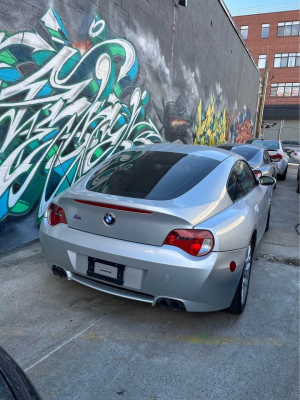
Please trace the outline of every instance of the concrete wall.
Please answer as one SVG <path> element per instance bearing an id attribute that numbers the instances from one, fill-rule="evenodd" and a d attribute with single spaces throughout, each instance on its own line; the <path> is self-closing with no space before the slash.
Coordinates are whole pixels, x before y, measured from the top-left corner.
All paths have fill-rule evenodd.
<path id="1" fill-rule="evenodd" d="M 190 0 L 187 8 L 175 7 L 172 0 L 53 0 L 2 0 L 0 10 L 0 252 L 37 238 L 39 222 L 52 198 L 68 186 L 67 178 L 71 183 L 82 176 L 102 160 L 113 153 L 130 146 L 163 141 L 213 145 L 227 140 L 243 141 L 251 136 L 255 119 L 259 74 L 223 8 L 218 0 Z"/>

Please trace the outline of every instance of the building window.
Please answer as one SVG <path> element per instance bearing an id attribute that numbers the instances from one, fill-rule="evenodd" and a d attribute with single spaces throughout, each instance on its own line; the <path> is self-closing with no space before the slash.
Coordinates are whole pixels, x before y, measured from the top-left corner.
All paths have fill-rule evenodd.
<path id="1" fill-rule="evenodd" d="M 299 97 L 299 93 L 300 83 L 280 83 L 278 84 L 271 84 L 270 96 L 273 97 Z"/>
<path id="2" fill-rule="evenodd" d="M 300 25 L 299 21 L 294 21 L 292 22 L 284 22 L 278 23 L 277 36 L 298 36 L 300 33 L 299 27 Z"/>
<path id="3" fill-rule="evenodd" d="M 259 55 L 258 63 L 258 67 L 259 69 L 263 69 L 265 68 L 267 55 L 266 54 L 264 55 Z"/>
<path id="4" fill-rule="evenodd" d="M 246 40 L 248 37 L 248 26 L 241 26 L 241 35 L 244 40 Z"/>
<path id="5" fill-rule="evenodd" d="M 299 67 L 300 65 L 300 53 L 284 53 L 280 54 L 275 54 L 274 63 L 274 68 L 294 67 Z"/>
<path id="6" fill-rule="evenodd" d="M 267 38 L 269 37 L 270 25 L 271 24 L 262 24 L 261 37 L 262 38 Z"/>

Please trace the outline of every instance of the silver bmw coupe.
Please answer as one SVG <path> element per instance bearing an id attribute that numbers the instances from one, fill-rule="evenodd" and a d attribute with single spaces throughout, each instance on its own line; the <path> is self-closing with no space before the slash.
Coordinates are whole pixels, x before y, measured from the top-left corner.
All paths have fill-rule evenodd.
<path id="1" fill-rule="evenodd" d="M 40 240 L 47 265 L 55 274 L 103 292 L 176 310 L 183 308 L 190 312 L 212 311 L 226 309 L 235 314 L 243 313 L 247 300 L 253 252 L 269 225 L 271 202 L 275 179 L 269 176 L 261 176 L 258 180 L 243 157 L 225 150 L 209 147 L 172 144 L 157 144 L 127 149 L 109 158 L 58 196 L 51 201 L 40 228 Z"/>

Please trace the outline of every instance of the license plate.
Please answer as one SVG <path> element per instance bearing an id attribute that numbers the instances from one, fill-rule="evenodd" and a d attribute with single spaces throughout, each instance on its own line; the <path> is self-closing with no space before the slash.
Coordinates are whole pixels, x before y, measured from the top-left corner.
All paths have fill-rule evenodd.
<path id="1" fill-rule="evenodd" d="M 124 275 L 125 265 L 110 262 L 103 260 L 97 259 L 92 257 L 88 257 L 88 265 L 87 276 L 119 285 L 123 285 L 124 281 Z"/>

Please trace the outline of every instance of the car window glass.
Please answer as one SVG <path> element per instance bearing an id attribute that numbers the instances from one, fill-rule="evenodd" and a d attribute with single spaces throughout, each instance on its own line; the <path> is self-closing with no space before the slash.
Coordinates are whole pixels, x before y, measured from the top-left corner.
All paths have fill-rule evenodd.
<path id="1" fill-rule="evenodd" d="M 260 150 L 260 148 L 243 145 L 244 146 L 237 146 L 232 148 L 231 151 L 242 156 L 248 161 L 252 159 Z"/>
<path id="2" fill-rule="evenodd" d="M 230 197 L 233 202 L 244 196 L 248 194 L 256 185 L 255 178 L 251 169 L 245 162 L 241 161 L 237 161 L 234 165 L 228 180 L 227 186 L 227 190 Z"/>
<path id="3" fill-rule="evenodd" d="M 155 200 L 168 200 L 181 196 L 195 186 L 211 172 L 220 162 L 216 160 L 198 155 L 170 152 L 129 150 L 120 153 L 110 159 L 97 170 L 87 183 L 86 188 L 90 191 L 112 195 Z"/>
<path id="4" fill-rule="evenodd" d="M 266 150 L 264 153 L 264 157 L 263 157 L 264 159 L 264 163 L 267 164 L 271 162 L 271 160 L 268 152 Z"/>
<path id="5" fill-rule="evenodd" d="M 238 168 L 240 170 L 240 174 L 237 175 L 238 180 L 243 188 L 244 194 L 248 194 L 256 185 L 256 181 L 253 173 L 251 169 L 248 165 L 248 164 L 243 161 L 238 161 L 238 164 L 240 164 Z"/>
<path id="6" fill-rule="evenodd" d="M 280 146 L 278 141 L 268 140 L 255 140 L 254 139 L 253 144 L 256 144 L 265 148 L 268 150 L 277 150 L 281 147 Z"/>
<path id="7" fill-rule="evenodd" d="M 233 202 L 237 200 L 241 197 L 243 196 L 243 192 L 242 188 L 240 184 L 237 180 L 237 176 L 233 169 L 232 170 L 227 183 L 227 191 L 230 197 Z"/>

